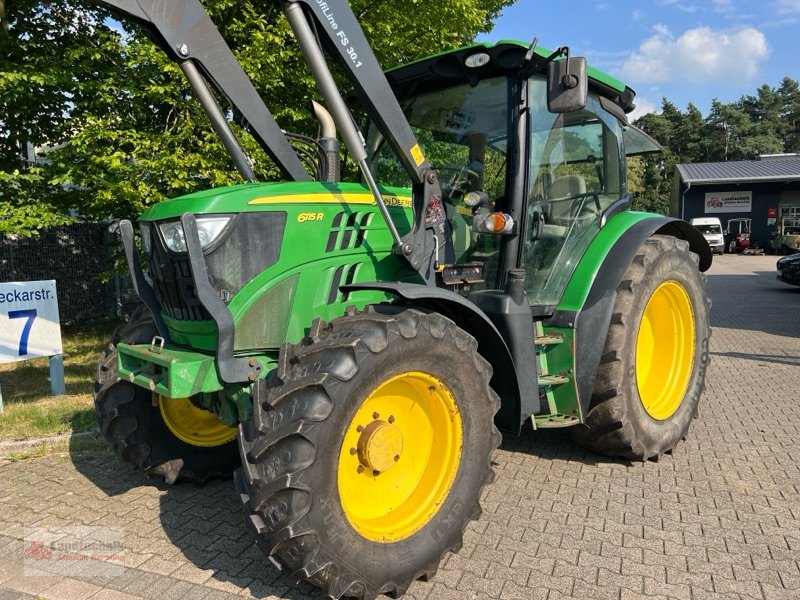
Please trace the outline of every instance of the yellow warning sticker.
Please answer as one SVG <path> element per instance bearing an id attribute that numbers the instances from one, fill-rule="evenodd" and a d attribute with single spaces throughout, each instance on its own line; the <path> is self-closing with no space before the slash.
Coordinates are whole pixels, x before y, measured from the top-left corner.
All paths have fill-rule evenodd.
<path id="1" fill-rule="evenodd" d="M 416 166 L 420 166 L 425 160 L 424 156 L 418 144 L 416 144 L 410 149 L 410 153 L 414 160 L 415 160 Z"/>

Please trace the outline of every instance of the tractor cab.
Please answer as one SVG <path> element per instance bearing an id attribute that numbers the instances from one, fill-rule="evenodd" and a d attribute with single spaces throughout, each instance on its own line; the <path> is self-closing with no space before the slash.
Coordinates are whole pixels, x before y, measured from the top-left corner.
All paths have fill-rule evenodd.
<path id="1" fill-rule="evenodd" d="M 493 46 L 480 45 L 440 55 L 389 71 L 388 78 L 427 160 L 438 174 L 444 203 L 451 221 L 455 263 L 481 263 L 484 281 L 458 287 L 460 292 L 502 288 L 508 268 L 525 269 L 525 293 L 537 316 L 551 315 L 580 259 L 610 216 L 629 205 L 625 162 L 626 146 L 635 154 L 661 151 L 657 143 L 627 122 L 624 111 L 632 109 L 632 92 L 622 84 L 597 71 L 589 69 L 589 92 L 578 108 L 563 112 L 552 105 L 553 86 L 548 77 L 551 53 L 535 47 L 533 57 L 525 44 L 504 42 Z M 368 147 L 371 168 L 378 180 L 394 186 L 409 186 L 408 177 L 377 127 L 368 127 Z"/>

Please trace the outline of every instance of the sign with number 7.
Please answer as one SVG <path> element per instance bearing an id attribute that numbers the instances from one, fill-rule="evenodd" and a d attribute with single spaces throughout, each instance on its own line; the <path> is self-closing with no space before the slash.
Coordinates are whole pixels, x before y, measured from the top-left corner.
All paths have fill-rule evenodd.
<path id="1" fill-rule="evenodd" d="M 0 283 L 0 364 L 19 361 L 42 356 L 56 356 L 62 354 L 62 346 L 55 280 L 44 281 Z"/>

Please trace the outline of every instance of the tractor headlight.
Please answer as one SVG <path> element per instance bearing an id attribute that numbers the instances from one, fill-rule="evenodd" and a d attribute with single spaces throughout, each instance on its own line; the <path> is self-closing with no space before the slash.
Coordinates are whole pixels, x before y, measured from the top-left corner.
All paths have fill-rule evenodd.
<path id="1" fill-rule="evenodd" d="M 465 65 L 469 68 L 478 68 L 483 66 L 489 63 L 491 59 L 490 55 L 484 52 L 479 52 L 472 54 L 465 59 Z"/>
<path id="2" fill-rule="evenodd" d="M 196 220 L 197 228 L 201 246 L 204 251 L 210 246 L 219 238 L 232 218 L 231 216 L 208 216 L 206 217 L 198 217 Z M 168 249 L 173 252 L 182 253 L 187 251 L 185 236 L 181 221 L 172 221 L 159 224 L 159 228 Z"/>
<path id="3" fill-rule="evenodd" d="M 473 208 L 480 205 L 484 205 L 488 203 L 488 196 L 486 192 L 480 191 L 470 191 L 463 196 L 463 203 L 467 206 Z"/>

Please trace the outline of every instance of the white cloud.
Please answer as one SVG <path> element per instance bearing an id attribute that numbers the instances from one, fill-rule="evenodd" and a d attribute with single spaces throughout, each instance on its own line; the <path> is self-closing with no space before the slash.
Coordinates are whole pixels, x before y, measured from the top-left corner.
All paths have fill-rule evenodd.
<path id="1" fill-rule="evenodd" d="M 800 0 L 776 0 L 774 3 L 775 8 L 778 15 L 800 14 Z"/>
<path id="2" fill-rule="evenodd" d="M 635 100 L 635 110 L 628 114 L 628 120 L 632 123 L 637 119 L 647 114 L 658 112 L 660 111 L 654 103 L 643 97 L 639 97 L 637 96 Z"/>
<path id="3" fill-rule="evenodd" d="M 733 30 L 712 30 L 708 26 L 688 30 L 676 38 L 665 25 L 656 25 L 652 36 L 644 41 L 623 65 L 624 77 L 636 83 L 656 83 L 679 80 L 700 82 L 731 81 L 749 80 L 757 74 L 761 63 L 770 53 L 765 35 L 755 28 L 749 27 Z"/>

